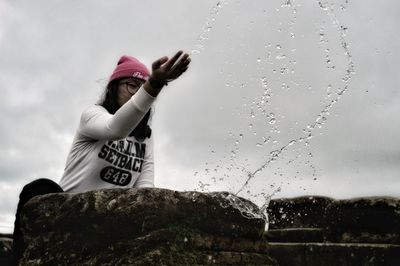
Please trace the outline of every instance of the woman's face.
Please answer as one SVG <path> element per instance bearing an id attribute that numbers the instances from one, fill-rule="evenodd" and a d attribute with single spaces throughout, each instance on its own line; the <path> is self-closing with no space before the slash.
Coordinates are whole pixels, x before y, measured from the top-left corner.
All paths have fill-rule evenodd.
<path id="1" fill-rule="evenodd" d="M 143 80 L 134 78 L 125 78 L 118 82 L 118 103 L 120 107 L 128 101 L 139 89 L 143 84 L 144 82 Z"/>

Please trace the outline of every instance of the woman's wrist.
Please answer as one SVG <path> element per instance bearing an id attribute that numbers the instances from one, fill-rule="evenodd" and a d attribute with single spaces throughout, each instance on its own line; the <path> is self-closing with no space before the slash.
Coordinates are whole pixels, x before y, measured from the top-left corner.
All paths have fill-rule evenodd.
<path id="1" fill-rule="evenodd" d="M 153 97 L 157 97 L 157 96 L 161 90 L 162 87 L 158 88 L 157 87 L 152 85 L 150 81 L 150 79 L 146 81 L 143 86 L 146 92 L 147 92 Z"/>
<path id="2" fill-rule="evenodd" d="M 164 85 L 167 85 L 167 83 L 162 81 L 160 81 L 152 77 L 151 76 L 148 80 L 149 83 L 151 87 L 154 87 L 152 88 L 160 90 L 162 89 Z"/>

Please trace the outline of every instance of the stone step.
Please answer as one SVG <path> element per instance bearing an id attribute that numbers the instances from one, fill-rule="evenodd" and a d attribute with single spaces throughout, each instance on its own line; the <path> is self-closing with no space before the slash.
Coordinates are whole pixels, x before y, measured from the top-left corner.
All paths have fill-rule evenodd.
<path id="1" fill-rule="evenodd" d="M 267 246 L 266 250 L 271 257 L 277 261 L 279 265 L 314 266 L 338 266 L 336 265 L 345 266 L 361 265 L 378 266 L 386 265 L 391 266 L 400 265 L 400 245 L 386 244 L 366 244 L 344 243 L 284 243 L 270 242 Z"/>
<path id="2" fill-rule="evenodd" d="M 323 228 L 326 226 L 325 213 L 327 206 L 334 202 L 334 199 L 321 196 L 303 196 L 301 197 L 277 199 L 271 200 L 267 210 L 269 221 L 269 229 L 298 228 Z"/>
<path id="3" fill-rule="evenodd" d="M 339 200 L 318 196 L 301 196 L 303 197 L 276 199 L 272 200 L 268 207 L 269 229 L 278 230 L 293 228 L 324 228 L 324 239 L 331 242 L 362 243 L 375 243 L 400 244 L 400 199 L 391 197 L 374 197 L 358 198 Z M 286 236 L 288 233 L 281 233 Z M 296 233 L 289 233 L 291 236 Z"/>
<path id="4" fill-rule="evenodd" d="M 331 242 L 375 243 L 383 243 L 400 244 L 400 201 L 398 198 L 386 197 L 371 197 L 367 198 L 357 198 L 346 200 L 341 200 L 335 201 L 328 205 L 325 213 L 326 229 L 326 238 Z"/>
<path id="5" fill-rule="evenodd" d="M 272 229 L 265 232 L 264 236 L 267 241 L 272 242 L 324 242 L 324 228 L 287 228 L 285 229 Z"/>

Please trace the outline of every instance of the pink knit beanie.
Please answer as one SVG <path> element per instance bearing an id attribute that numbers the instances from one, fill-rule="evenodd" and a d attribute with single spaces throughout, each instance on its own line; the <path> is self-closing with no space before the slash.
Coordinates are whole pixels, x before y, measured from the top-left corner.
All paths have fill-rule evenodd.
<path id="1" fill-rule="evenodd" d="M 140 79 L 145 80 L 147 80 L 149 76 L 149 71 L 146 66 L 137 59 L 133 57 L 129 56 L 123 55 L 119 60 L 116 67 L 111 76 L 109 80 L 109 82 L 119 78 L 124 78 L 131 77 Z"/>

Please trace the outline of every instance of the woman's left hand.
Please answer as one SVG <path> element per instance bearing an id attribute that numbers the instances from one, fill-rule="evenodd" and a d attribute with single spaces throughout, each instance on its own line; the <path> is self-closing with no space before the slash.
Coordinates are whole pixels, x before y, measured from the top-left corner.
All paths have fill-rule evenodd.
<path id="1" fill-rule="evenodd" d="M 152 72 L 149 79 L 150 85 L 157 87 L 159 87 L 155 89 L 160 89 L 169 82 L 173 81 L 183 74 L 188 68 L 191 61 L 190 57 L 187 53 L 183 54 L 183 52 L 179 51 L 170 59 L 166 56 L 159 59 L 155 61 L 152 65 Z"/>

